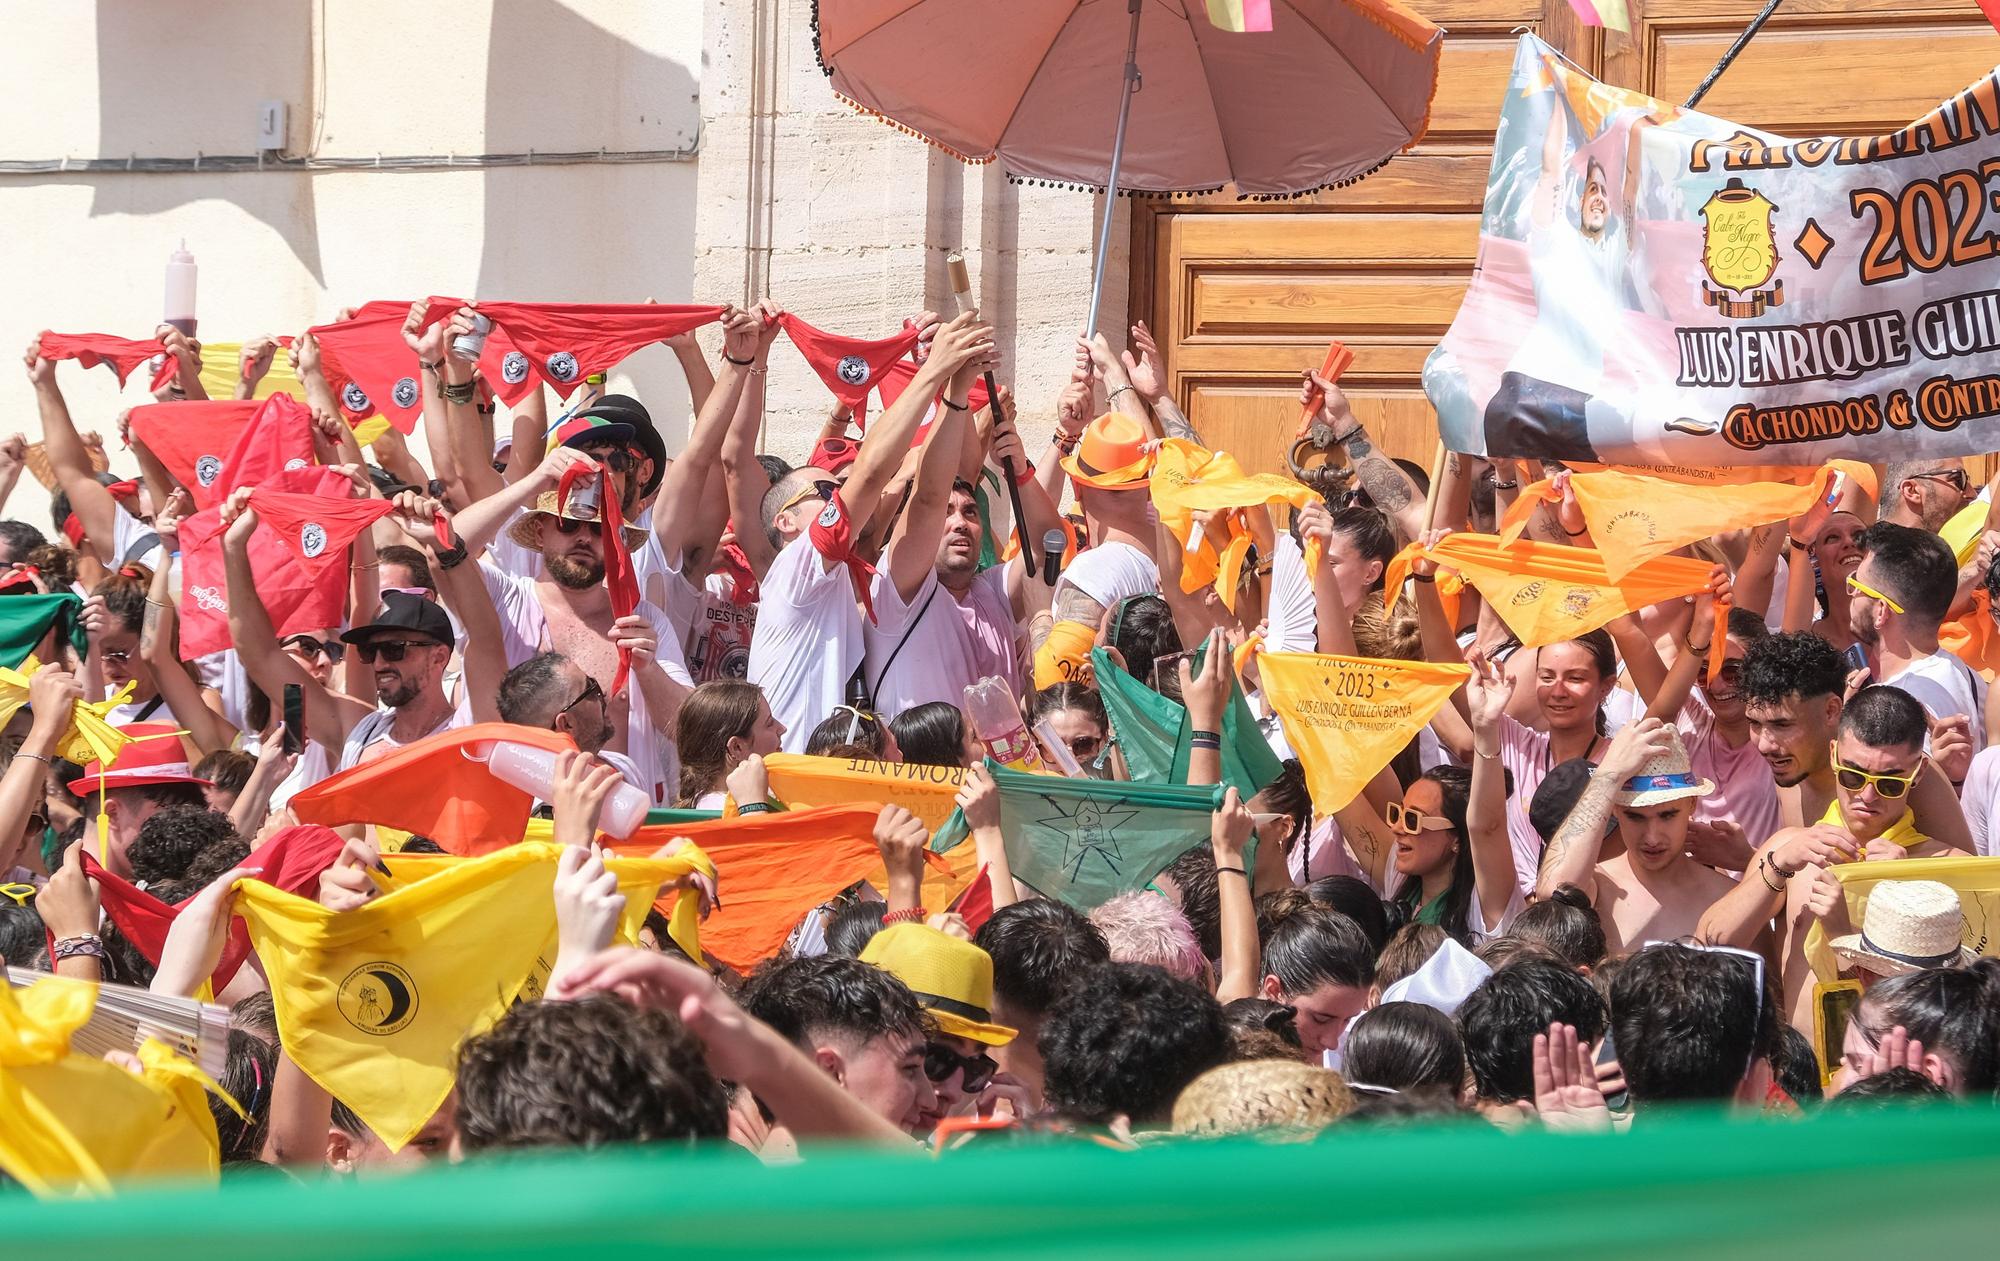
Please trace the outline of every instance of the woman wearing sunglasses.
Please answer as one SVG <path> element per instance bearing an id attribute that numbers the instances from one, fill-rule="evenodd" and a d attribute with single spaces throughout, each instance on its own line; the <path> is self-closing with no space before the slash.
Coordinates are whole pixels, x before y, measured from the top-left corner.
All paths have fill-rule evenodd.
<path id="1" fill-rule="evenodd" d="M 1395 888 L 1394 897 L 1416 922 L 1437 925 L 1469 948 L 1503 932 L 1524 904 L 1507 827 L 1505 806 L 1512 780 L 1501 763 L 1499 725 L 1515 686 L 1513 678 L 1482 657 L 1475 657 L 1466 687 L 1473 734 L 1472 771 L 1446 765 L 1431 768 L 1407 788 L 1399 801 L 1386 802 L 1380 822 L 1368 816 L 1363 846 L 1377 849 L 1361 854 L 1381 888 Z M 1350 837 L 1363 837 L 1364 833 L 1348 821 L 1352 806 L 1340 818 Z"/>

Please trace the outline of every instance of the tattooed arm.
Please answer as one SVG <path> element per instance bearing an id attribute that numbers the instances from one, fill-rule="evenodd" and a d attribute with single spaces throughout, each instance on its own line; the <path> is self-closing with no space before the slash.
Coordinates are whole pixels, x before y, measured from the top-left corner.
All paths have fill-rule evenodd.
<path id="1" fill-rule="evenodd" d="M 1038 652 L 1056 623 L 1072 621 L 1095 627 L 1102 624 L 1106 611 L 1104 606 L 1072 584 L 1065 582 L 1056 591 L 1052 608 L 1052 620 L 1037 619 L 1032 638 L 1032 647 Z"/>
<path id="2" fill-rule="evenodd" d="M 1574 884 L 1595 901 L 1597 889 L 1595 870 L 1614 808 L 1616 792 L 1648 759 L 1669 749 L 1674 728 L 1654 718 L 1642 718 L 1624 727 L 1612 741 L 1603 760 L 1547 848 L 1536 887 L 1537 899 L 1547 900 L 1561 884 Z"/>

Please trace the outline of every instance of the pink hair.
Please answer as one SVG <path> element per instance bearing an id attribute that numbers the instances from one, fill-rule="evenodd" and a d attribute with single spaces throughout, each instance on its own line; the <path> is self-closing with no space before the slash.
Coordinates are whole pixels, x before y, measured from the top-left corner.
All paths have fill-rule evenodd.
<path id="1" fill-rule="evenodd" d="M 1207 985 L 1209 978 L 1209 963 L 1190 924 L 1183 914 L 1163 896 L 1149 891 L 1137 891 L 1118 895 L 1090 912 L 1089 918 L 1105 936 L 1112 961 L 1155 965 L 1178 977 Z"/>

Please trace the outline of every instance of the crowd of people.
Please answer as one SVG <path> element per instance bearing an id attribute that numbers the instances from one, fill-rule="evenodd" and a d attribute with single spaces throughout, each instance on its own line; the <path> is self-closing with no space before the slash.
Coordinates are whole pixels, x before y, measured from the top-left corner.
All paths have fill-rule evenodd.
<path id="1" fill-rule="evenodd" d="M 1430 471 L 1382 452 L 1336 382 L 1305 373 L 1300 399 L 1335 446 L 1337 474 L 1282 513 L 1264 504 L 1192 512 L 1192 539 L 1162 502 L 1161 460 L 1200 447 L 1146 326 L 1081 341 L 1048 446 L 1031 454 L 1004 388 L 987 397 L 999 345 L 977 315 L 918 314 L 902 391 L 865 422 L 843 401 L 801 464 L 761 450 L 766 366 L 783 312 L 767 301 L 673 339 L 695 416 L 675 456 L 642 401 L 588 380 L 500 405 L 479 361 L 456 352 L 480 313 L 411 308 L 402 336 L 421 397 L 421 439 L 392 427 L 362 447 L 311 332 L 244 346 L 238 397 L 287 355 L 303 389 L 312 455 L 357 523 L 281 554 L 258 544 L 282 500 L 241 484 L 218 496 L 114 416 L 141 476 L 100 473 L 41 337 L 24 356 L 56 492 L 51 525 L 0 520 L 0 631 L 20 686 L 0 746 L 0 943 L 15 996 L 0 992 L 0 1040 L 12 1045 L 38 988 L 83 983 L 227 1005 L 227 1056 L 207 1092 L 221 1165 L 354 1174 L 497 1149 L 727 1141 L 778 1162 L 830 1140 L 908 1147 L 1317 1130 L 1421 1118 L 1606 1131 L 1680 1102 L 1786 1114 L 1914 1100 L 1990 1101 L 2000 1084 L 2000 975 L 1971 885 L 1921 860 L 1993 855 L 2000 763 L 1986 656 L 2000 580 L 2000 502 L 1955 459 L 1891 463 L 1796 518 L 1722 530 L 1679 551 L 1713 567 L 1703 589 L 1630 611 L 1577 638 L 1526 646 L 1472 586 L 1447 599 L 1446 539 L 1495 533 L 1530 484 L 1550 480 L 1524 538 L 1553 549 L 1595 546 L 1568 469 L 1451 454 Z M 563 850 L 550 889 L 562 945 L 542 983 L 457 1041 L 451 1093 L 413 1135 L 376 1135 L 357 1104 L 287 1053 L 302 1016 L 258 947 L 213 990 L 264 841 L 300 827 L 292 799 L 443 733 L 485 722 L 535 730 L 561 747 L 541 805 Z M 926 906 L 928 824 L 885 801 L 873 828 L 883 871 L 802 912 L 780 949 L 738 968 L 709 957 L 628 887 L 598 829 L 608 800 L 629 786 L 652 806 L 750 820 L 788 807 L 765 763 L 781 756 L 949 769 L 979 858 L 977 893 Z M 1105 670 L 1183 715 L 1176 782 L 1218 786 L 1207 838 L 1099 901 L 1016 879 L 1026 841 L 1003 820 L 998 763 L 1114 783 L 1144 779 Z M 1328 801 L 1258 667 L 1274 653 L 1467 666 L 1463 686 L 1351 795 Z M 347 822 L 295 893 L 353 917 L 390 888 L 386 858 L 464 849 L 382 826 Z M 339 560 L 340 617 L 301 629 L 276 594 L 282 574 Z M 204 400 L 201 345 L 168 326 L 156 400 L 169 409 Z M 103 896 L 112 881 L 152 898 L 172 920 L 163 944 L 140 942 Z M 677 880 L 705 912 L 761 890 L 725 863 Z M 411 1000 L 384 979 L 349 1021 L 387 1030 Z M 190 654 L 188 626 L 226 607 L 226 648 Z M 86 713 L 125 738 L 97 759 L 78 752 Z M 1244 782 L 1238 740 L 1261 743 L 1278 773 Z M 1015 708 L 998 729 L 967 695 L 1001 686 Z M 34 1185 L 6 1131 L 23 1119 L 0 1115 L 0 1170 Z M 0 482 L 19 474 L 20 440 L 0 446 Z M 349 1002 L 346 980 L 326 977 L 317 1002 Z"/>

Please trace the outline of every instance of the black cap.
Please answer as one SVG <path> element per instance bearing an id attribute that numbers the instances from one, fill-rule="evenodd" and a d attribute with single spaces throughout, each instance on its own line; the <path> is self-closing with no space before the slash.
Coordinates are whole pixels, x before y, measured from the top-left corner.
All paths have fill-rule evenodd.
<path id="1" fill-rule="evenodd" d="M 340 636 L 343 643 L 356 644 L 384 631 L 409 631 L 431 639 L 444 646 L 454 646 L 455 638 L 450 618 L 441 605 L 432 600 L 405 592 L 392 590 L 382 594 L 383 603 L 373 622 L 353 628 Z"/>
<path id="2" fill-rule="evenodd" d="M 614 394 L 601 397 L 578 415 L 630 426 L 633 432 L 632 441 L 653 461 L 653 472 L 640 489 L 641 495 L 653 494 L 663 479 L 669 458 L 664 440 L 655 426 L 647 409 L 636 399 L 625 395 Z"/>

